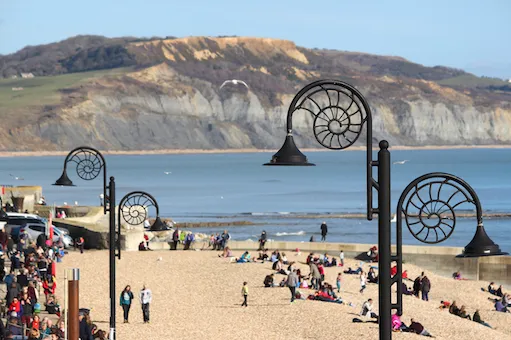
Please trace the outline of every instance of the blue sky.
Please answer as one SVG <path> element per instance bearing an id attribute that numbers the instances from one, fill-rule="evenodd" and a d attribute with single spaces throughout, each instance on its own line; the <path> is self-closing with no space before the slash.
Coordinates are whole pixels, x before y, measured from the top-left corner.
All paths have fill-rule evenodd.
<path id="1" fill-rule="evenodd" d="M 143 0 L 91 0 L 78 2 L 59 0 L 0 0 L 0 54 L 11 53 L 25 46 L 54 42 L 79 34 L 96 34 L 110 37 L 127 36 L 149 37 L 153 36 L 230 35 L 279 38 L 292 40 L 301 46 L 356 51 L 387 55 L 397 55 L 428 66 L 443 65 L 466 69 L 479 75 L 484 75 L 511 78 L 511 0 L 462 1 L 458 0 L 429 1 L 381 0 L 350 1 L 340 0 L 307 1 L 301 0 L 213 0 Z"/>

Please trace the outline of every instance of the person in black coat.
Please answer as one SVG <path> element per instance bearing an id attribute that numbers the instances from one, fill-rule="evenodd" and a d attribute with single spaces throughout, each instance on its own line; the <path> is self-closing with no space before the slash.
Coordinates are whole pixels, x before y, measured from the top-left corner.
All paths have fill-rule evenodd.
<path id="1" fill-rule="evenodd" d="M 322 235 L 321 241 L 326 241 L 326 236 L 328 232 L 328 228 L 326 222 L 323 222 L 320 227 L 321 231 L 321 235 Z"/>
<path id="2" fill-rule="evenodd" d="M 259 242 L 259 249 L 257 250 L 264 250 L 264 247 L 267 240 L 267 235 L 265 230 L 263 230 L 260 237 Z"/>
<path id="3" fill-rule="evenodd" d="M 92 332 L 89 325 L 88 325 L 83 312 L 79 312 L 79 336 L 80 340 L 93 340 Z"/>
<path id="4" fill-rule="evenodd" d="M 413 289 L 413 295 L 417 297 L 417 298 L 419 297 L 419 293 L 421 285 L 421 277 L 419 276 L 414 280 Z"/>
<path id="5" fill-rule="evenodd" d="M 428 277 L 426 276 L 424 276 L 421 281 L 421 285 L 420 288 L 422 295 L 422 300 L 427 301 L 429 301 L 428 295 L 431 287 L 431 284 Z"/>

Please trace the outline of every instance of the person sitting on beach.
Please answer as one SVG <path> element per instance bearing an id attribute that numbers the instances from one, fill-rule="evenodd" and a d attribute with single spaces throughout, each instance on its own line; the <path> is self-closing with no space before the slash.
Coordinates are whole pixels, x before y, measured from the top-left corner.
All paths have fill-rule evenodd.
<path id="1" fill-rule="evenodd" d="M 279 274 L 288 275 L 288 272 L 284 269 L 284 265 L 282 259 L 281 259 L 275 263 L 275 269 Z"/>
<path id="2" fill-rule="evenodd" d="M 494 286 L 496 284 L 493 282 L 491 282 L 488 286 L 487 290 L 490 294 L 495 295 L 496 295 L 497 290 L 496 290 Z M 484 292 L 484 288 L 480 288 L 483 290 Z"/>
<path id="3" fill-rule="evenodd" d="M 454 315 L 459 316 L 460 314 L 460 310 L 456 304 L 456 301 L 453 301 L 449 308 L 449 313 Z"/>
<path id="4" fill-rule="evenodd" d="M 289 263 L 285 253 L 282 253 L 281 257 L 279 258 L 281 259 L 283 264 L 286 265 Z"/>
<path id="5" fill-rule="evenodd" d="M 263 252 L 259 252 L 259 256 L 258 256 L 257 260 L 262 260 L 263 263 L 269 259 L 268 250 L 269 249 L 264 249 L 264 251 Z"/>
<path id="6" fill-rule="evenodd" d="M 365 316 L 367 320 L 368 319 L 373 318 L 378 319 L 378 315 L 372 311 L 373 309 L 372 301 L 373 301 L 370 297 L 368 300 L 363 303 L 361 312 L 360 313 L 361 316 Z"/>
<path id="7" fill-rule="evenodd" d="M 274 263 L 279 260 L 280 254 L 278 250 L 276 250 L 272 252 L 271 258 L 271 262 Z"/>
<path id="8" fill-rule="evenodd" d="M 432 337 L 433 337 L 423 326 L 423 325 L 418 322 L 415 322 L 415 321 L 412 317 L 411 322 L 411 323 L 409 327 L 414 333 L 425 336 Z"/>
<path id="9" fill-rule="evenodd" d="M 459 312 L 459 317 L 466 319 L 472 320 L 471 319 L 471 318 L 469 314 L 467 312 L 464 305 L 463 304 Z"/>
<path id="10" fill-rule="evenodd" d="M 368 271 L 367 279 L 369 283 L 378 283 L 378 278 L 375 273 L 374 268 L 370 268 L 369 273 Z"/>
<path id="11" fill-rule="evenodd" d="M 284 277 L 281 282 L 280 282 L 278 286 L 281 287 L 285 287 L 287 283 L 287 277 Z"/>
<path id="12" fill-rule="evenodd" d="M 502 302 L 505 307 L 511 307 L 511 294 L 505 294 L 502 298 Z"/>
<path id="13" fill-rule="evenodd" d="M 490 325 L 482 320 L 480 315 L 479 313 L 479 309 L 476 309 L 476 310 L 473 316 L 472 321 L 479 323 L 487 327 L 492 328 Z"/>
<path id="14" fill-rule="evenodd" d="M 400 332 L 408 330 L 408 327 L 401 321 L 400 316 L 396 313 L 391 316 L 392 327 L 392 331 L 396 332 Z"/>
<path id="15" fill-rule="evenodd" d="M 401 283 L 402 287 L 402 293 L 405 295 L 413 295 L 413 291 L 408 288 L 404 282 Z"/>
<path id="16" fill-rule="evenodd" d="M 498 296 L 499 297 L 503 297 L 503 295 L 504 297 L 503 288 L 501 284 L 494 295 Z"/>
<path id="17" fill-rule="evenodd" d="M 245 251 L 240 258 L 236 259 L 236 262 L 239 263 L 245 263 L 250 262 L 250 255 L 248 251 Z"/>
<path id="18" fill-rule="evenodd" d="M 232 257 L 232 252 L 229 247 L 225 247 L 222 252 L 223 253 L 218 255 L 218 256 L 224 258 Z"/>
<path id="19" fill-rule="evenodd" d="M 456 271 L 458 272 L 454 272 L 452 275 L 453 279 L 458 280 L 462 280 L 460 271 Z"/>
<path id="20" fill-rule="evenodd" d="M 496 310 L 496 311 L 501 312 L 508 313 L 511 311 L 505 306 L 504 305 L 501 300 L 498 300 L 495 304 L 494 306 Z"/>
<path id="21" fill-rule="evenodd" d="M 141 251 L 146 251 L 148 250 L 146 246 L 146 243 L 143 241 L 139 243 L 139 245 L 138 250 Z"/>
<path id="22" fill-rule="evenodd" d="M 442 301 L 444 300 L 440 301 L 440 304 L 439 309 L 449 309 L 451 305 L 451 303 L 447 301 Z"/>
<path id="23" fill-rule="evenodd" d="M 267 287 L 275 287 L 279 285 L 274 282 L 274 273 L 267 275 L 264 280 L 264 286 Z"/>

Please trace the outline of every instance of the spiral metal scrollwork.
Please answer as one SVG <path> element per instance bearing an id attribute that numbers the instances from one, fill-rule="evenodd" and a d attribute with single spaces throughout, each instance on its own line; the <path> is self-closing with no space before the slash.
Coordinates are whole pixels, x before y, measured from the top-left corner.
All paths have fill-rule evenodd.
<path id="1" fill-rule="evenodd" d="M 402 194 L 407 196 L 401 207 L 405 221 L 411 234 L 418 240 L 424 243 L 434 244 L 442 242 L 450 237 L 454 230 L 456 225 L 456 212 L 461 210 L 466 211 L 470 211 L 477 210 L 478 199 L 461 182 L 457 181 L 452 178 L 440 175 L 422 180 L 415 183 L 408 192 Z"/>
<path id="2" fill-rule="evenodd" d="M 145 221 L 148 217 L 148 211 L 151 206 L 157 209 L 157 204 L 154 198 L 150 194 L 143 192 L 131 192 L 122 199 L 119 207 L 119 211 L 122 218 L 127 224 L 134 226 L 139 225 Z"/>
<path id="3" fill-rule="evenodd" d="M 299 97 L 294 100 L 295 106 L 291 105 L 290 110 L 294 111 L 303 110 L 309 112 L 313 117 L 313 132 L 318 142 L 323 146 L 330 149 L 339 150 L 347 148 L 355 143 L 361 134 L 362 128 L 368 117 L 368 105 L 364 98 L 355 88 L 348 84 L 338 81 L 323 81 L 317 83 L 308 89 L 303 93 L 298 94 Z"/>
<path id="4" fill-rule="evenodd" d="M 77 174 L 81 179 L 88 180 L 92 180 L 99 176 L 101 170 L 104 166 L 104 161 L 100 155 L 96 150 L 87 148 L 77 148 L 70 154 L 68 156 L 67 162 L 74 162 L 76 165 L 76 170 Z"/>

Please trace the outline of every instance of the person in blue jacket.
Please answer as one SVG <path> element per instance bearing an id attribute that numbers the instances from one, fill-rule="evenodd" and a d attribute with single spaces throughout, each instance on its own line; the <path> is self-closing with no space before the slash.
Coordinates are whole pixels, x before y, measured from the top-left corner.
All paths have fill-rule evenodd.
<path id="1" fill-rule="evenodd" d="M 123 309 L 124 315 L 124 323 L 128 323 L 129 313 L 133 298 L 134 298 L 130 285 L 127 285 L 121 293 L 120 298 L 120 304 Z"/>

